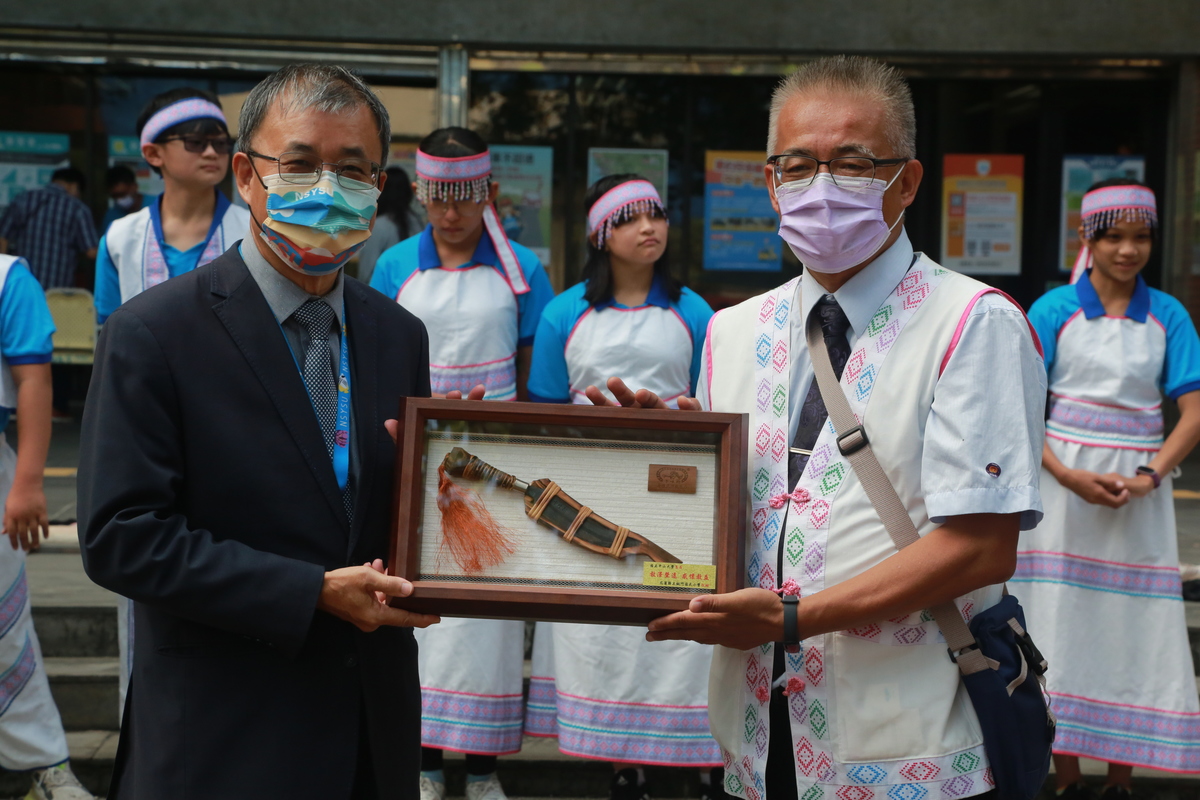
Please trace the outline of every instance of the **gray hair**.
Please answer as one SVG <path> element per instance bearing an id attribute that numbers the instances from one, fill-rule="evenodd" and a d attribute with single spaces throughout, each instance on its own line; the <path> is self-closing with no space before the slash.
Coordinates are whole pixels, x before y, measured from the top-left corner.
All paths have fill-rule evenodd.
<path id="1" fill-rule="evenodd" d="M 768 140 L 768 154 L 776 153 L 778 120 L 783 107 L 794 97 L 815 90 L 830 90 L 865 95 L 879 101 L 884 117 L 884 130 L 889 143 L 898 157 L 915 158 L 916 121 L 911 92 L 906 80 L 896 68 L 868 57 L 839 55 L 815 60 L 801 67 L 783 79 L 774 91 L 770 109 Z"/>
<path id="2" fill-rule="evenodd" d="M 391 137 L 389 113 L 380 100 L 362 79 L 346 68 L 335 65 L 307 63 L 286 66 L 265 78 L 250 91 L 242 107 L 239 123 L 239 149 L 245 151 L 271 108 L 278 103 L 284 114 L 312 108 L 327 113 L 338 113 L 361 106 L 369 107 L 377 124 L 382 155 L 381 166 L 386 166 Z"/>

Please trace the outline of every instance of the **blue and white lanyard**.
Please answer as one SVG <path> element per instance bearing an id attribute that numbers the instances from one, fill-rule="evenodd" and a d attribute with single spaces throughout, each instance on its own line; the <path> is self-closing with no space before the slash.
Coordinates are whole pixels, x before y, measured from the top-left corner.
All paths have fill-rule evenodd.
<path id="1" fill-rule="evenodd" d="M 335 475 L 339 489 L 345 491 L 348 485 L 349 464 L 351 383 L 348 350 L 348 340 L 345 324 L 344 301 L 341 328 L 340 360 L 337 384 L 337 400 L 335 422 L 334 447 L 332 459 Z M 285 342 L 303 379 L 303 371 L 285 333 Z M 277 322 L 283 334 L 282 324 Z M 310 404 L 312 402 L 311 392 L 309 393 Z M 313 403 L 315 415 L 317 409 Z M 306 393 L 309 389 L 305 383 Z"/>

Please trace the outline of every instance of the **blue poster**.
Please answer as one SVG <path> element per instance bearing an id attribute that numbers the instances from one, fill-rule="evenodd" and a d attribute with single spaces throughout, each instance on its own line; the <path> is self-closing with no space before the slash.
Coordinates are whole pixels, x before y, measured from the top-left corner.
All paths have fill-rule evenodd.
<path id="1" fill-rule="evenodd" d="M 781 271 L 782 240 L 778 236 L 778 218 L 771 204 L 763 169 L 765 158 L 762 153 L 738 151 L 706 151 L 705 225 L 703 265 L 704 270 L 745 271 Z"/>

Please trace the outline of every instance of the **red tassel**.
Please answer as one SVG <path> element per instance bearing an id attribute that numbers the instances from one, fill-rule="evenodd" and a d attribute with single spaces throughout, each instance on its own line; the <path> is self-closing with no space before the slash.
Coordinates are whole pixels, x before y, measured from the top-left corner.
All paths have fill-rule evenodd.
<path id="1" fill-rule="evenodd" d="M 515 549 L 502 526 L 498 524 L 477 495 L 469 490 L 458 486 L 448 477 L 443 467 L 438 465 L 439 482 L 437 503 L 442 516 L 443 546 L 448 546 L 455 561 L 469 575 L 478 575 L 488 568 L 502 563 Z"/>

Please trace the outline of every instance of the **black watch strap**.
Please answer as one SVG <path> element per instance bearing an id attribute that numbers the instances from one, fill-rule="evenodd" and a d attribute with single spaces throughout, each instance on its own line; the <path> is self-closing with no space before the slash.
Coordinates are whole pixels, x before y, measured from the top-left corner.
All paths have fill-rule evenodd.
<path id="1" fill-rule="evenodd" d="M 798 627 L 798 609 L 800 598 L 794 595 L 783 595 L 782 599 L 783 605 L 783 637 L 781 641 L 786 645 L 794 645 L 799 644 Z"/>

